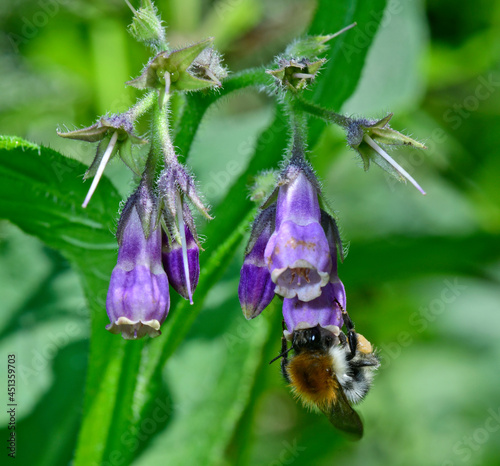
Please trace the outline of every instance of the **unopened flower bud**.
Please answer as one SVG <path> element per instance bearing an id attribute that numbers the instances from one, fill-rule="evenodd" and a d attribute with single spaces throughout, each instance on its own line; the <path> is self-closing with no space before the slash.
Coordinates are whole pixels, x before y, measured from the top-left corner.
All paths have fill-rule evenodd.
<path id="1" fill-rule="evenodd" d="M 170 285 L 183 297 L 193 303 L 192 297 L 198 282 L 200 270 L 199 263 L 199 247 L 189 227 L 185 224 L 184 231 L 184 235 L 186 246 L 186 256 L 183 255 L 182 244 L 177 242 L 174 238 L 169 239 L 166 233 L 163 234 L 163 242 L 162 257 L 163 265 L 168 277 Z M 189 273 L 186 277 L 186 269 Z"/>
<path id="2" fill-rule="evenodd" d="M 134 9 L 127 0 L 126 1 L 134 13 L 134 16 L 131 24 L 128 29 L 130 33 L 137 41 L 142 42 L 151 47 L 156 51 L 165 50 L 167 47 L 167 43 L 165 31 L 162 21 L 158 15 L 157 10 L 150 0 L 141 0 L 141 7 L 137 10 Z"/>
<path id="3" fill-rule="evenodd" d="M 240 274 L 240 280 L 238 289 L 238 293 L 240 302 L 244 316 L 248 319 L 252 319 L 261 313 L 270 303 L 274 296 L 275 285 L 272 280 L 264 255 L 265 249 L 274 228 L 275 204 L 260 213 L 254 224 L 250 240 Z"/>
<path id="4" fill-rule="evenodd" d="M 356 26 L 356 23 L 352 23 L 334 34 L 310 36 L 301 37 L 293 41 L 285 50 L 285 56 L 294 57 L 306 57 L 312 59 L 318 56 L 329 48 L 327 42 Z"/>

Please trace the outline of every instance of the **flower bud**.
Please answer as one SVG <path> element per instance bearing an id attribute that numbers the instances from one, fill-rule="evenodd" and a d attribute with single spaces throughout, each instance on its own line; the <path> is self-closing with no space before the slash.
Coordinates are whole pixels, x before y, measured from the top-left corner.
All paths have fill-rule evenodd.
<path id="1" fill-rule="evenodd" d="M 247 319 L 252 319 L 261 313 L 270 303 L 274 296 L 275 285 L 271 278 L 264 255 L 265 249 L 274 228 L 275 204 L 259 214 L 254 224 L 250 240 L 240 274 L 240 280 L 238 290 L 239 299 L 244 315 Z"/>
<path id="2" fill-rule="evenodd" d="M 188 225 L 185 225 L 184 231 L 186 246 L 186 257 L 183 256 L 182 245 L 173 238 L 170 241 L 168 237 L 164 232 L 163 237 L 163 242 L 162 257 L 163 265 L 168 277 L 170 285 L 183 297 L 193 303 L 192 296 L 197 285 L 200 271 L 199 260 L 199 248 L 195 239 Z M 186 270 L 188 270 L 189 277 L 186 277 Z"/>
<path id="3" fill-rule="evenodd" d="M 285 56 L 296 57 L 304 57 L 313 58 L 318 56 L 329 48 L 327 42 L 356 26 L 356 23 L 353 23 L 333 34 L 325 35 L 306 36 L 297 39 L 290 44 L 286 49 Z"/>
<path id="4" fill-rule="evenodd" d="M 146 238 L 136 205 L 129 203 L 122 215 L 122 227 L 119 239 L 119 247 L 117 264 L 113 270 L 110 281 L 106 304 L 107 312 L 111 322 L 106 329 L 115 334 L 121 333 L 124 339 L 137 339 L 146 336 L 155 337 L 160 335 L 160 326 L 166 318 L 170 305 L 168 279 L 161 262 L 161 228 L 154 228 Z"/>
<path id="5" fill-rule="evenodd" d="M 167 45 L 165 29 L 155 7 L 150 0 L 141 0 L 141 6 L 138 10 L 134 10 L 131 6 L 134 16 L 132 22 L 128 29 L 130 33 L 137 41 L 142 42 L 154 49 L 155 51 L 165 50 Z"/>

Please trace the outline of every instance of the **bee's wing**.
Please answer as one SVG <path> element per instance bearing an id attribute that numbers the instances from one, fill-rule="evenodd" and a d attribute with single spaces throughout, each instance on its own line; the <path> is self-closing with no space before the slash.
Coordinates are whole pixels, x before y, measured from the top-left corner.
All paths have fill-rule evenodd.
<path id="1" fill-rule="evenodd" d="M 337 394 L 338 395 L 336 403 L 332 405 L 332 407 L 323 411 L 333 425 L 334 427 L 351 435 L 356 440 L 362 439 L 363 431 L 363 425 L 361 419 L 355 410 L 350 405 L 342 389 L 340 388 Z"/>

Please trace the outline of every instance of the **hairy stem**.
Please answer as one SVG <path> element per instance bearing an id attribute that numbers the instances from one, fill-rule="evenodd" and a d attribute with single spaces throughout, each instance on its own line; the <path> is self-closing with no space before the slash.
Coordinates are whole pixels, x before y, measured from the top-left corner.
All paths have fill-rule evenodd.
<path id="1" fill-rule="evenodd" d="M 350 118 L 332 111 L 328 110 L 316 105 L 309 102 L 300 97 L 296 97 L 294 100 L 294 105 L 299 109 L 316 117 L 324 120 L 328 122 L 333 123 L 344 128 L 348 127 L 352 120 Z"/>

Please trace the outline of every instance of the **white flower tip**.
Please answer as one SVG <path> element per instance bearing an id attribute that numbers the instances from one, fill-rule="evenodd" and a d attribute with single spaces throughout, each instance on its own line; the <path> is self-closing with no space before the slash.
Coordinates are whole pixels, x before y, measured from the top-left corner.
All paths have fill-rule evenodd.
<path id="1" fill-rule="evenodd" d="M 426 193 L 418 183 L 411 177 L 410 176 L 409 180 L 422 195 L 426 195 Z"/>
<path id="2" fill-rule="evenodd" d="M 114 148 L 118 139 L 118 131 L 115 131 L 112 136 L 100 163 L 95 175 L 90 188 L 84 201 L 82 205 L 83 208 L 86 208 L 91 199 L 104 172 L 105 167 L 109 161 Z"/>

